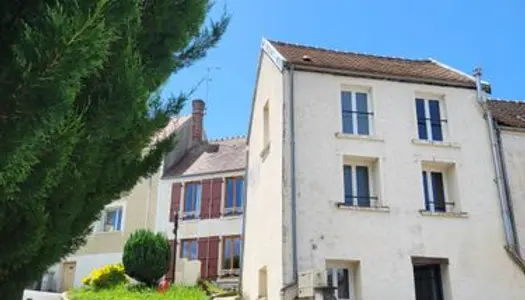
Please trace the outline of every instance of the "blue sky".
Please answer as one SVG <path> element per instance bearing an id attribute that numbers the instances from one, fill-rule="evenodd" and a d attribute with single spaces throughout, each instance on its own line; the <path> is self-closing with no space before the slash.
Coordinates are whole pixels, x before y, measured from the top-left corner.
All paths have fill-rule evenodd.
<path id="1" fill-rule="evenodd" d="M 213 68 L 207 96 L 204 83 L 192 96 L 206 100 L 208 108 L 205 118 L 205 125 L 208 136 L 214 138 L 247 134 L 247 130 L 261 37 L 340 50 L 413 58 L 424 58 L 431 57 L 463 71 L 470 73 L 475 65 L 483 66 L 485 80 L 492 84 L 494 96 L 509 99 L 525 99 L 525 0 L 501 0 L 497 1 L 479 0 L 328 0 L 322 1 L 300 0 L 217 0 L 211 16 L 216 18 L 226 8 L 232 16 L 230 27 L 217 48 L 210 51 L 207 57 L 194 65 L 172 76 L 163 90 L 167 94 L 190 90 L 205 76 L 207 68 Z M 189 102 L 183 112 L 189 112 Z"/>

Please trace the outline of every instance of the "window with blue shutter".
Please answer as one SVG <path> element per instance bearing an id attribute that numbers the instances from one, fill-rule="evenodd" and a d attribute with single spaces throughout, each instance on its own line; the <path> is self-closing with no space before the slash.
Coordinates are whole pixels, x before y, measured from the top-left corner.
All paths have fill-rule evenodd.
<path id="1" fill-rule="evenodd" d="M 110 208 L 106 208 L 103 212 L 103 222 L 102 227 L 103 225 L 102 231 L 107 232 L 122 231 L 123 213 L 123 208 L 121 207 L 108 207 Z"/>
<path id="2" fill-rule="evenodd" d="M 359 92 L 341 91 L 342 129 L 343 133 L 365 135 L 370 135 L 370 119 L 373 113 L 369 111 L 368 93 Z"/>
<path id="3" fill-rule="evenodd" d="M 439 141 L 443 141 L 443 124 L 448 121 L 442 118 L 441 113 L 440 102 L 437 100 L 428 100 L 420 98 L 415 98 L 416 110 L 416 115 L 417 121 L 418 135 L 419 139 L 426 140 Z"/>
<path id="4" fill-rule="evenodd" d="M 422 178 L 424 194 L 425 208 L 427 211 L 440 212 L 446 212 L 446 204 L 444 182 L 444 177 L 442 172 L 430 171 L 422 171 Z"/>
<path id="5" fill-rule="evenodd" d="M 244 186 L 244 179 L 241 175 L 240 177 L 232 177 L 226 179 L 226 184 L 225 207 L 224 214 L 225 216 L 232 215 L 237 215 L 242 213 L 243 206 Z"/>
<path id="6" fill-rule="evenodd" d="M 377 197 L 371 196 L 370 187 L 370 181 L 369 168 L 368 166 L 352 165 L 345 165 L 343 169 L 344 177 L 344 204 L 348 206 L 356 206 L 371 207 L 371 199 L 377 199 Z"/>
<path id="7" fill-rule="evenodd" d="M 191 182 L 193 183 L 185 183 L 185 195 L 184 206 L 183 210 L 184 214 L 183 219 L 194 218 L 198 217 L 200 213 L 200 206 L 202 195 L 202 187 L 201 183 Z"/>

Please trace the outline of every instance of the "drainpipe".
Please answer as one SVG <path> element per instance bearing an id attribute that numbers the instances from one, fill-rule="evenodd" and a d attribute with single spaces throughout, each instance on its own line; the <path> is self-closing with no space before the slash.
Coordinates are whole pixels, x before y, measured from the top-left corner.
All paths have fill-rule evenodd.
<path id="1" fill-rule="evenodd" d="M 249 147 L 246 147 L 245 170 L 244 174 L 243 199 L 242 233 L 241 240 L 242 244 L 241 251 L 242 251 L 240 265 L 240 273 L 239 286 L 239 290 L 242 296 L 242 288 L 243 284 L 242 280 L 243 276 L 243 269 L 245 242 L 246 223 L 247 207 L 247 197 L 248 175 L 249 152 Z M 246 142 L 249 143 L 249 141 Z"/>
<path id="2" fill-rule="evenodd" d="M 487 97 L 482 89 L 481 78 L 481 68 L 476 68 L 473 74 L 476 80 L 477 100 L 480 105 L 484 110 L 488 127 L 492 153 L 494 166 L 496 177 L 496 182 L 501 208 L 506 241 L 505 247 L 514 251 L 516 251 L 516 244 L 514 228 L 512 225 L 510 209 L 509 208 L 507 195 L 505 189 L 505 179 L 502 170 L 502 163 L 499 150 L 500 146 L 495 135 L 495 128 L 491 110 L 488 107 L 486 100 Z"/>

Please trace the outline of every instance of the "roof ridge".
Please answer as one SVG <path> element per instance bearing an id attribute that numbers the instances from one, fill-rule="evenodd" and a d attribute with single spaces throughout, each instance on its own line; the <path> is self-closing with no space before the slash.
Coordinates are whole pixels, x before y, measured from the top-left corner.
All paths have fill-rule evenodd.
<path id="1" fill-rule="evenodd" d="M 221 137 L 213 139 L 210 139 L 209 142 L 227 141 L 234 140 L 246 139 L 246 135 L 239 135 L 235 136 L 229 136 Z"/>
<path id="2" fill-rule="evenodd" d="M 335 53 L 346 54 L 378 58 L 393 60 L 398 60 L 418 62 L 432 62 L 432 60 L 427 58 L 423 58 L 419 59 L 400 57 L 383 55 L 364 53 L 363 52 L 347 51 L 318 47 L 309 45 L 294 43 L 272 40 L 267 40 L 271 43 L 281 44 L 281 45 L 297 47 L 315 50 Z"/>
<path id="3" fill-rule="evenodd" d="M 506 102 L 512 103 L 525 104 L 525 100 L 508 99 L 498 98 L 494 97 L 490 97 L 489 101 L 493 101 Z"/>

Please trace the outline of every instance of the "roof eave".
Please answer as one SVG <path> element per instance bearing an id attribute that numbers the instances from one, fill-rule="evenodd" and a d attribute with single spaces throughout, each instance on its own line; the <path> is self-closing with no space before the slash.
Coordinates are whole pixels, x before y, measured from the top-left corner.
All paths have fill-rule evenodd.
<path id="1" fill-rule="evenodd" d="M 374 79 L 395 81 L 402 82 L 425 84 L 444 86 L 460 88 L 475 89 L 476 87 L 474 82 L 470 83 L 454 82 L 429 78 L 414 77 L 404 76 L 398 76 L 386 74 L 369 73 L 349 70 L 305 65 L 296 63 L 289 63 L 294 66 L 295 70 L 323 73 L 338 75 L 342 75 L 354 77 Z"/>

